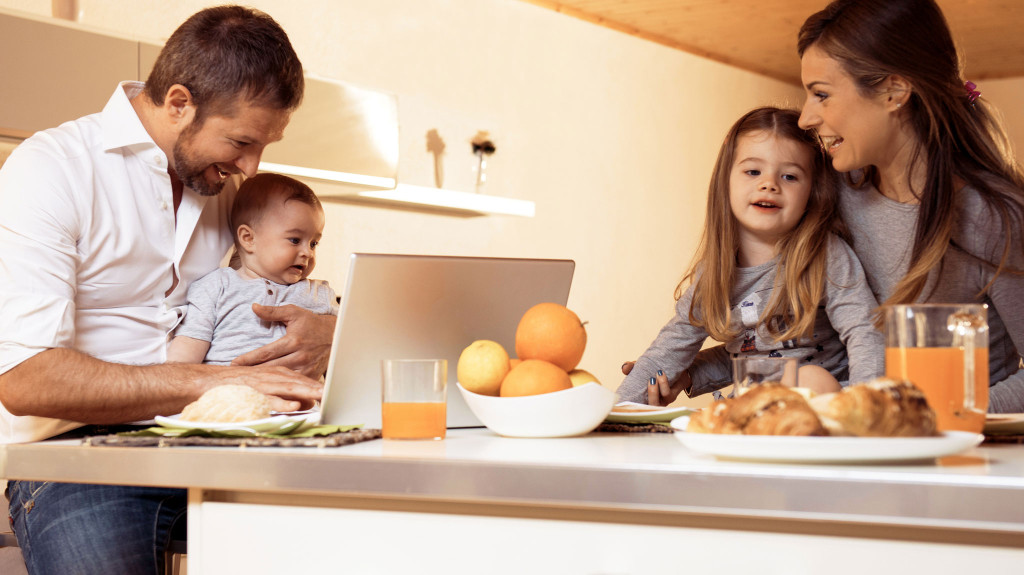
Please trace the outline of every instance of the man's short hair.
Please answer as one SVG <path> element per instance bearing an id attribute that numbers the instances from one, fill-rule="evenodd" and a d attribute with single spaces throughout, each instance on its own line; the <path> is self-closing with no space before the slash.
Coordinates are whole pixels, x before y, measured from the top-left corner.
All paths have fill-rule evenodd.
<path id="1" fill-rule="evenodd" d="M 238 103 L 247 102 L 274 109 L 293 110 L 302 102 L 304 82 L 302 66 L 285 32 L 275 20 L 261 11 L 241 6 L 218 6 L 202 10 L 190 17 L 175 30 L 160 53 L 146 83 L 145 92 L 156 105 L 162 105 L 167 91 L 177 83 L 189 89 L 196 104 L 196 124 L 201 126 L 206 117 L 211 115 L 232 116 Z"/>

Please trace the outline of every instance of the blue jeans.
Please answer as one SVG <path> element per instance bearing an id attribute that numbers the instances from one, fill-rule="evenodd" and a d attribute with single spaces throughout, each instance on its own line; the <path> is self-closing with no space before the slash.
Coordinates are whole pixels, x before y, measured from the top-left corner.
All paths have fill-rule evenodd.
<path id="1" fill-rule="evenodd" d="M 172 531 L 176 537 L 184 535 L 187 492 L 181 489 L 20 481 L 10 481 L 8 485 L 9 507 L 12 526 L 22 551 L 29 573 L 33 575 L 94 574 L 113 575 L 162 574 L 164 570 L 164 550 L 171 539 Z"/>

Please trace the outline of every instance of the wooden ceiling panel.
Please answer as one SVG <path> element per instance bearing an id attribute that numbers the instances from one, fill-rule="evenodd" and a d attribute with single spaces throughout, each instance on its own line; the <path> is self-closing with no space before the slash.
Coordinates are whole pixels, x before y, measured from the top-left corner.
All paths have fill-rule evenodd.
<path id="1" fill-rule="evenodd" d="M 824 0 L 523 0 L 555 11 L 658 43 L 791 83 L 799 84 L 799 62 L 796 52 L 796 35 L 805 18 L 828 3 Z M 974 80 L 1024 76 L 1024 35 L 1018 29 L 1024 21 L 1024 0 L 937 0 L 949 21 L 953 35 L 964 57 L 967 76 Z"/>

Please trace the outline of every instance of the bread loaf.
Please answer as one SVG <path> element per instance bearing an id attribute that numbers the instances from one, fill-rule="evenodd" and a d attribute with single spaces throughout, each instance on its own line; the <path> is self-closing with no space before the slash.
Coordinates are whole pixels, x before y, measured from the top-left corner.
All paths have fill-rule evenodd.
<path id="1" fill-rule="evenodd" d="M 755 386 L 739 397 L 721 400 L 691 417 L 686 431 L 705 433 L 763 435 L 816 436 L 828 434 L 816 414 L 801 394 L 780 384 L 770 383 Z"/>
<path id="2" fill-rule="evenodd" d="M 927 402 L 922 391 L 908 381 L 900 381 L 884 378 L 880 378 L 869 382 L 848 387 L 838 393 L 821 395 L 812 399 L 810 403 L 831 435 L 839 435 L 869 437 L 907 437 L 936 435 L 936 415 Z"/>
<path id="3" fill-rule="evenodd" d="M 187 405 L 181 415 L 181 420 L 198 422 L 235 423 L 263 419 L 269 417 L 271 413 L 271 403 L 268 397 L 251 387 L 243 385 L 222 385 L 208 390 L 197 400 Z"/>

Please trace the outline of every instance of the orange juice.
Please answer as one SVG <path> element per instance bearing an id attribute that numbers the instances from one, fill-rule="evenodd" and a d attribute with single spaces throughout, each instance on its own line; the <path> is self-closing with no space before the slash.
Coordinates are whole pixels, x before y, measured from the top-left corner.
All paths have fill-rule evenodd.
<path id="1" fill-rule="evenodd" d="M 929 404 L 937 414 L 937 426 L 940 431 L 959 430 L 980 433 L 984 427 L 985 415 L 988 405 L 989 379 L 988 348 L 975 348 L 975 407 L 978 412 L 968 412 L 963 408 L 964 390 L 964 351 L 956 347 L 910 347 L 904 348 L 886 347 L 886 377 L 910 380 L 923 391 Z"/>
<path id="2" fill-rule="evenodd" d="M 387 439 L 444 439 L 446 434 L 446 402 L 383 402 L 382 407 L 382 436 Z"/>

